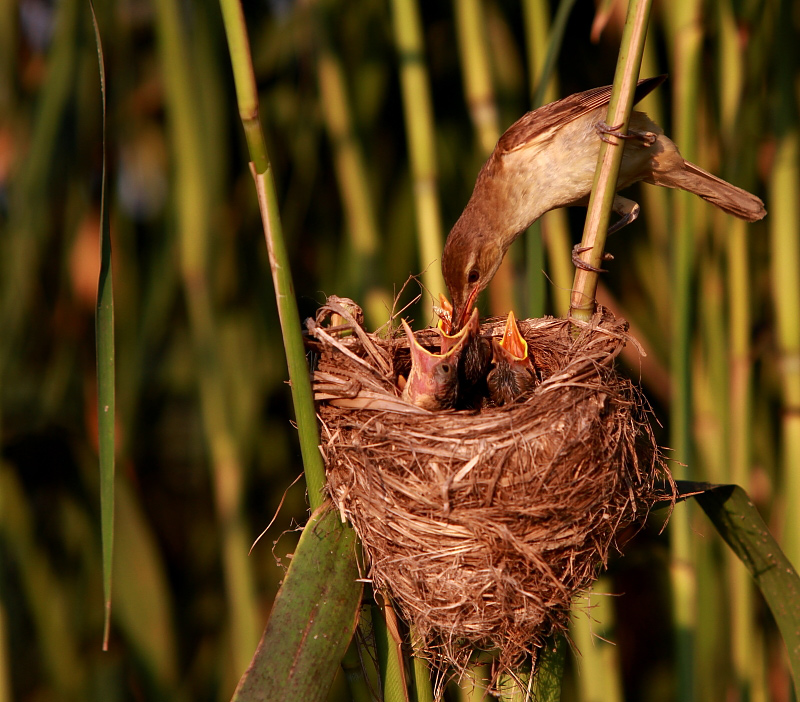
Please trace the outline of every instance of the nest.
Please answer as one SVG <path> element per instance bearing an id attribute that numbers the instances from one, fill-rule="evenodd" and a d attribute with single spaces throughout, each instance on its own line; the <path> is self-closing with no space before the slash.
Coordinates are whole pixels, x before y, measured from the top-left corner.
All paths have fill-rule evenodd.
<path id="1" fill-rule="evenodd" d="M 542 379 L 529 396 L 511 405 L 473 410 L 429 412 L 402 401 L 397 385 L 398 374 L 408 373 L 409 353 L 406 337 L 383 338 L 365 333 L 351 309 L 331 298 L 316 319 L 307 322 L 317 361 L 313 383 L 321 422 L 329 492 L 335 506 L 351 522 L 361 538 L 373 587 L 388 594 L 423 645 L 423 651 L 435 665 L 463 670 L 474 649 L 495 651 L 498 671 L 512 669 L 543 646 L 550 635 L 566 630 L 572 600 L 593 583 L 623 527 L 643 521 L 653 503 L 666 497 L 656 486 L 672 483 L 648 422 L 649 409 L 637 387 L 614 371 L 613 360 L 628 340 L 627 323 L 602 310 L 574 336 L 572 321 L 549 318 L 520 321 L 519 327 Z M 435 351 L 439 338 L 433 329 L 416 333 L 419 342 Z M 481 326 L 482 335 L 501 336 L 504 322 L 492 319 Z M 322 322 L 332 313 L 351 330 L 349 337 Z"/>

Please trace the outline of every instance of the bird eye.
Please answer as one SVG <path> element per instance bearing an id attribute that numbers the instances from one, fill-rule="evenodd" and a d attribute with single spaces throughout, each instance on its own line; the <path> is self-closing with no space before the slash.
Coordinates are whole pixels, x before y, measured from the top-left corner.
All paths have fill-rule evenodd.
<path id="1" fill-rule="evenodd" d="M 469 271 L 467 281 L 471 284 L 477 283 L 480 277 L 480 274 L 477 268 L 474 268 Z"/>
<path id="2" fill-rule="evenodd" d="M 441 369 L 444 374 L 448 374 L 448 376 L 451 372 L 451 367 L 449 364 L 445 363 L 440 366 Z"/>

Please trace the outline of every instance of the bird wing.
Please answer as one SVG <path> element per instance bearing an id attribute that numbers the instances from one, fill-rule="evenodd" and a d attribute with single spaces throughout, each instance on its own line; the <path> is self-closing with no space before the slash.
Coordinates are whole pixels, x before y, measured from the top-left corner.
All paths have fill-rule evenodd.
<path id="1" fill-rule="evenodd" d="M 609 105 L 612 86 L 608 85 L 574 94 L 543 106 L 525 114 L 506 131 L 498 142 L 496 149 L 498 153 L 507 153 L 524 147 L 534 140 L 540 138 L 553 129 L 576 119 L 600 107 Z M 655 77 L 639 80 L 635 91 L 634 104 L 638 102 L 663 82 L 667 76 L 662 75 Z"/>

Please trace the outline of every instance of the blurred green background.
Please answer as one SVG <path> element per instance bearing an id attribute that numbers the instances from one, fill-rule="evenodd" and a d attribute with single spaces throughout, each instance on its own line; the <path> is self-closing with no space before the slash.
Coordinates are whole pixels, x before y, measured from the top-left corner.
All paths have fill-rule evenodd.
<path id="1" fill-rule="evenodd" d="M 112 634 L 109 653 L 102 652 L 102 598 L 93 317 L 97 282 L 102 118 L 96 52 L 88 4 L 76 0 L 0 0 L 0 700 L 227 700 L 252 655 L 307 513 L 300 462 L 272 284 L 218 6 L 209 0 L 124 0 L 97 4 L 106 60 L 117 362 L 117 492 Z M 763 222 L 746 226 L 698 200 L 646 186 L 629 191 L 642 205 L 642 218 L 609 240 L 612 263 L 598 300 L 629 321 L 647 356 L 630 349 L 622 364 L 648 393 L 677 476 L 743 485 L 796 565 L 800 563 L 800 186 L 798 144 L 800 4 L 786 0 L 675 1 L 655 3 L 642 76 L 669 73 L 671 79 L 642 105 L 678 143 L 685 157 L 764 198 L 769 214 Z M 397 309 L 423 290 L 423 301 L 406 311 L 421 326 L 431 321 L 430 294 L 440 290 L 438 251 L 470 194 L 478 170 L 501 132 L 533 105 L 558 4 L 531 0 L 455 0 L 451 2 L 269 0 L 245 5 L 261 105 L 301 317 L 311 316 L 328 294 L 353 297 L 364 306 L 371 330 L 383 324 L 407 279 Z M 681 504 L 663 533 L 664 511 L 655 515 L 601 582 L 592 617 L 578 616 L 564 700 L 791 700 L 784 647 L 762 602 L 698 508 Z M 583 209 L 549 215 L 510 252 L 507 266 L 481 304 L 483 313 L 565 314 L 571 280 L 569 248 L 580 239 Z M 569 15 L 546 100 L 612 82 L 625 2 L 577 3 Z M 280 512 L 250 556 L 247 552 L 284 500 Z M 337 680 L 330 699 L 347 699 L 344 683 Z M 408 23 L 409 7 L 421 13 L 418 27 Z M 619 644 L 592 643 L 592 631 Z M 179 217 L 196 225 L 179 235 Z"/>

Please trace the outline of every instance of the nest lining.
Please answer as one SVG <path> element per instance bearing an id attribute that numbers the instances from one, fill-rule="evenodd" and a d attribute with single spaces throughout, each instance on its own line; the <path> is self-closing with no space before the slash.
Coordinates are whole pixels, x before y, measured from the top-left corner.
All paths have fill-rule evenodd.
<path id="1" fill-rule="evenodd" d="M 540 648 L 551 634 L 565 630 L 574 596 L 592 585 L 621 528 L 643 519 L 654 502 L 665 497 L 654 486 L 669 476 L 647 420 L 647 406 L 634 384 L 614 372 L 613 361 L 628 339 L 627 324 L 602 311 L 573 339 L 570 321 L 550 318 L 521 321 L 519 325 L 542 380 L 522 402 L 480 411 L 425 411 L 402 401 L 395 381 L 410 365 L 406 338 L 384 339 L 365 333 L 339 304 L 330 301 L 309 327 L 318 360 L 313 382 L 322 425 L 329 494 L 342 515 L 351 521 L 362 541 L 374 587 L 388 593 L 423 644 L 423 651 L 438 667 L 453 666 L 462 671 L 474 648 L 497 651 L 498 670 L 513 668 Z M 332 311 L 350 320 L 355 334 L 344 339 L 319 324 Z M 501 336 L 504 322 L 498 319 L 481 325 L 483 335 Z M 420 343 L 436 350 L 438 335 L 432 330 L 416 333 Z"/>

